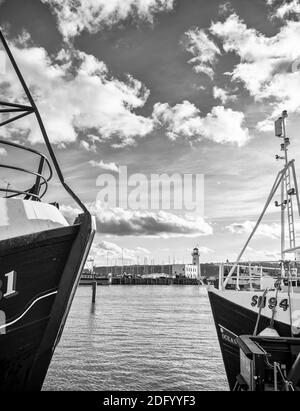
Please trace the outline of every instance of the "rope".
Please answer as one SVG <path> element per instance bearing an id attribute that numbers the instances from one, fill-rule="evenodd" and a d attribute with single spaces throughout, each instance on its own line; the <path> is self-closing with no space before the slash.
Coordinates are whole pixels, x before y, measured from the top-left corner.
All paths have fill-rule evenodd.
<path id="1" fill-rule="evenodd" d="M 274 306 L 272 310 L 272 315 L 270 323 L 270 328 L 274 328 L 274 322 L 275 316 L 278 300 L 278 295 L 280 287 L 281 280 L 281 276 L 280 278 L 279 276 L 275 284 L 276 290 L 275 298 L 276 300 L 276 304 L 274 304 Z"/>
<path id="2" fill-rule="evenodd" d="M 290 327 L 291 337 L 293 337 L 293 331 L 292 327 L 293 329 L 292 313 L 292 309 L 291 304 L 292 306 L 291 294 L 290 290 L 291 284 L 290 286 L 290 282 L 289 280 L 288 292 L 289 306 L 290 322 Z"/>
<path id="3" fill-rule="evenodd" d="M 268 355 L 266 351 L 262 348 L 264 347 L 260 347 L 265 354 L 265 362 L 269 369 L 274 370 L 278 370 L 282 380 L 286 387 L 288 387 L 293 391 L 295 391 L 295 389 L 291 381 L 286 380 L 286 379 L 280 367 L 280 364 L 276 362 L 273 363 L 275 364 L 271 364 L 268 359 Z M 274 383 L 275 385 L 275 380 Z"/>
<path id="4" fill-rule="evenodd" d="M 292 303 L 291 294 L 292 280 L 290 270 L 290 262 L 285 262 L 285 269 L 286 277 L 288 280 L 288 293 L 289 307 L 290 325 L 290 329 L 291 337 L 293 337 L 292 326 L 293 323 L 292 318 Z"/>
<path id="5" fill-rule="evenodd" d="M 293 384 L 289 381 L 285 379 L 285 378 L 279 365 L 279 364 L 274 362 L 274 369 L 277 368 L 277 370 L 278 370 L 283 382 L 284 383 L 286 387 L 288 387 L 293 391 L 295 391 Z"/>
<path id="6" fill-rule="evenodd" d="M 268 288 L 267 287 L 264 291 L 261 302 L 259 309 L 258 315 L 254 331 L 253 335 L 256 336 L 257 336 L 258 328 L 261 316 L 263 306 L 263 302 L 268 292 Z"/>

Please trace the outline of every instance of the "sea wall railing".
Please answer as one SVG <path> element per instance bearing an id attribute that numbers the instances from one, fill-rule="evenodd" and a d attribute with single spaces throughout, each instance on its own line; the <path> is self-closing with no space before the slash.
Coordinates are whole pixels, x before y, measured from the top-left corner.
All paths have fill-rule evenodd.
<path id="1" fill-rule="evenodd" d="M 31 176 L 33 180 L 33 184 L 31 187 L 21 190 L 14 187 L 14 183 L 8 183 L 6 188 L 0 185 L 0 193 L 5 193 L 2 195 L 6 198 L 23 197 L 21 198 L 28 200 L 39 201 L 43 198 L 47 191 L 48 187 L 48 183 L 51 179 L 53 175 L 52 169 L 48 159 L 45 155 L 31 148 L 29 148 L 19 144 L 0 139 L 0 146 L 3 146 L 31 153 L 38 158 L 38 162 L 37 171 L 0 162 L 0 169 L 4 169 L 13 171 L 17 173 L 18 177 L 25 176 L 23 175 Z"/>
<path id="2" fill-rule="evenodd" d="M 219 264 L 219 289 L 222 290 L 226 288 L 233 288 L 238 290 L 243 289 L 248 289 L 252 290 L 262 288 L 263 281 L 267 278 L 274 281 L 274 285 L 279 278 L 284 282 L 290 281 L 293 286 L 297 286 L 300 281 L 300 263 L 293 263 L 289 270 L 289 274 L 283 269 L 281 264 L 278 262 L 268 262 L 268 265 L 252 264 L 239 264 L 237 265 L 229 263 L 223 263 Z M 231 270 L 235 265 L 235 269 L 228 281 L 227 278 Z"/>

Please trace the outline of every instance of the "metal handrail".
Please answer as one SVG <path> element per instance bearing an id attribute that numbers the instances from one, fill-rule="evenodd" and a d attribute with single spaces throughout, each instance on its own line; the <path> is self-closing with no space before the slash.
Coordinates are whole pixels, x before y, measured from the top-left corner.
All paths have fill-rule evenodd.
<path id="1" fill-rule="evenodd" d="M 34 113 L 37 121 L 46 146 L 50 157 L 52 161 L 55 170 L 60 182 L 64 188 L 67 192 L 72 198 L 80 207 L 83 211 L 84 215 L 87 216 L 91 221 L 91 215 L 89 211 L 86 206 L 74 192 L 65 181 L 60 167 L 52 147 L 46 130 L 44 125 L 39 111 L 37 106 L 25 81 L 15 60 L 7 43 L 0 29 L 0 40 L 17 76 L 29 102 L 30 106 L 25 106 L 18 104 L 14 103 L 0 102 L 1 105 L 17 108 L 24 108 L 24 113 L 18 116 L 10 118 L 10 119 L 0 125 L 0 126 L 17 120 L 29 114 Z"/>
<path id="2" fill-rule="evenodd" d="M 6 198 L 10 198 L 17 197 L 19 195 L 23 195 L 28 196 L 28 195 L 34 199 L 38 201 L 40 201 L 41 197 L 35 194 L 31 193 L 28 192 L 30 191 L 23 191 L 15 189 L 11 190 L 12 189 L 4 189 L 0 188 L 0 192 L 10 192 L 15 194 L 13 195 L 4 197 Z"/>
<path id="3" fill-rule="evenodd" d="M 50 181 L 53 175 L 53 172 L 49 161 L 46 155 L 30 147 L 24 146 L 13 142 L 9 142 L 5 140 L 1 139 L 0 140 L 0 144 L 1 144 L 24 150 L 32 153 L 44 159 L 48 167 L 49 171 L 49 176 L 46 181 Z"/>
<path id="4" fill-rule="evenodd" d="M 23 195 L 25 196 L 25 199 L 31 199 L 37 201 L 41 201 L 48 189 L 48 183 L 51 179 L 53 175 L 53 172 L 49 161 L 47 157 L 43 154 L 31 148 L 23 146 L 19 144 L 2 140 L 0 138 L 0 144 L 26 151 L 38 156 L 40 158 L 38 170 L 37 172 L 33 171 L 23 168 L 15 166 L 4 164 L 0 164 L 0 168 L 3 168 L 11 170 L 18 171 L 22 173 L 29 174 L 35 176 L 35 181 L 34 185 L 30 188 L 26 190 L 21 190 L 14 188 L 0 188 L 0 192 L 11 193 L 11 195 L 6 195 L 5 198 L 10 198 L 17 197 Z M 44 176 L 43 173 L 45 162 L 48 168 L 48 177 Z M 40 192 L 43 186 L 44 188 L 42 194 Z"/>
<path id="5" fill-rule="evenodd" d="M 270 276 L 275 280 L 276 278 L 285 281 L 289 281 L 293 284 L 296 283 L 297 285 L 300 280 L 299 271 L 299 262 L 293 262 L 296 266 L 293 268 L 298 270 L 289 276 L 284 274 L 281 267 L 276 267 L 265 266 L 257 264 L 248 264 L 242 263 L 237 265 L 229 263 L 223 263 L 219 264 L 219 289 L 226 289 L 227 285 L 232 284 L 236 285 L 238 291 L 240 285 L 245 285 L 245 281 L 248 282 L 251 289 L 255 282 L 260 281 L 265 277 L 268 271 L 272 271 L 272 273 L 268 273 L 268 277 L 271 274 L 274 274 Z M 229 273 L 224 272 L 224 268 L 229 268 L 233 266 L 234 267 L 234 271 L 231 270 L 231 275 L 228 279 Z M 267 262 L 263 262 L 260 264 L 279 264 L 282 262 L 273 262 L 269 261 Z M 257 272 L 252 272 L 256 269 Z M 280 277 L 277 276 L 280 272 Z"/>

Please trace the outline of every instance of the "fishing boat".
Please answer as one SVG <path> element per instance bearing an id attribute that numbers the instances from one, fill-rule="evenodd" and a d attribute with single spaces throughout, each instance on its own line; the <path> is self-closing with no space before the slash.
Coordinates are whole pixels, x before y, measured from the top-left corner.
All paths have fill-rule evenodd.
<path id="1" fill-rule="evenodd" d="M 288 115 L 285 110 L 275 124 L 275 136 L 281 139 L 281 155 L 277 155 L 276 159 L 285 163 L 277 175 L 268 198 L 261 214 L 246 243 L 234 264 L 221 264 L 219 268 L 219 279 L 217 287 L 211 286 L 208 291 L 211 306 L 230 390 L 234 390 L 237 386 L 237 377 L 241 371 L 241 353 L 239 341 L 240 336 L 246 335 L 262 339 L 274 339 L 277 352 L 283 347 L 280 342 L 288 338 L 299 342 L 300 334 L 300 282 L 299 271 L 300 263 L 299 255 L 300 247 L 296 245 L 295 219 L 300 217 L 300 208 L 299 193 L 295 168 L 295 160 L 289 160 L 288 151 L 290 144 L 290 139 L 287 134 L 286 124 Z M 273 200 L 280 211 L 281 219 L 281 257 L 279 261 L 264 263 L 246 263 L 241 261 L 245 252 L 258 229 Z M 294 215 L 296 208 L 298 216 Z M 280 201 L 274 201 L 279 197 Z"/>
<path id="2" fill-rule="evenodd" d="M 23 89 L 26 102 L 8 101 L 0 101 L 1 128 L 28 115 L 34 115 L 48 151 L 50 159 L 34 149 L 12 141 L 1 139 L 0 144 L 3 153 L 7 153 L 15 159 L 21 159 L 21 164 L 6 164 L 2 161 L 10 156 L 2 156 L 0 162 L 0 173 L 12 171 L 18 176 L 18 182 L 23 180 L 23 176 L 29 176 L 33 183 L 20 189 L 14 182 L 0 186 L 0 391 L 34 391 L 41 390 L 54 351 L 60 339 L 79 279 L 91 246 L 95 230 L 94 220 L 85 206 L 65 182 L 51 145 L 39 111 L 8 45 L 1 31 L 0 38 L 7 61 Z M 71 225 L 65 220 L 56 202 L 49 204 L 42 201 L 49 187 L 49 182 L 54 174 L 53 167 L 62 186 L 82 211 Z M 37 169 L 30 169 L 23 167 L 23 158 L 29 155 L 33 157 L 32 163 L 37 162 Z"/>

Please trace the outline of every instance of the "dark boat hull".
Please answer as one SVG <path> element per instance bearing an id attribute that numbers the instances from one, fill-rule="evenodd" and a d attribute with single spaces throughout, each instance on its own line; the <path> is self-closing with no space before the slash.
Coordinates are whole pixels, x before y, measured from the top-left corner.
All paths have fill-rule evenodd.
<path id="1" fill-rule="evenodd" d="M 252 335 L 256 325 L 258 314 L 246 308 L 234 303 L 212 291 L 209 291 L 208 293 L 221 350 L 225 369 L 230 390 L 233 390 L 236 384 L 236 379 L 240 371 L 240 354 L 239 347 L 236 341 L 237 337 L 241 335 Z M 275 320 L 274 327 L 281 337 L 291 337 L 291 328 L 287 324 L 276 321 Z M 260 319 L 259 324 L 258 333 L 267 328 L 270 324 L 270 318 L 262 316 Z"/>
<path id="2" fill-rule="evenodd" d="M 87 233 L 91 232 L 89 224 L 69 226 L 0 242 L 0 283 L 1 287 L 0 300 L 0 312 L 2 320 L 0 322 L 0 391 L 9 391 L 40 390 L 42 385 L 56 345 L 63 328 L 70 305 L 74 295 L 89 246 Z M 14 281 L 9 283 L 9 278 L 14 274 Z M 6 290 L 11 291 L 10 295 L 5 296 Z"/>

